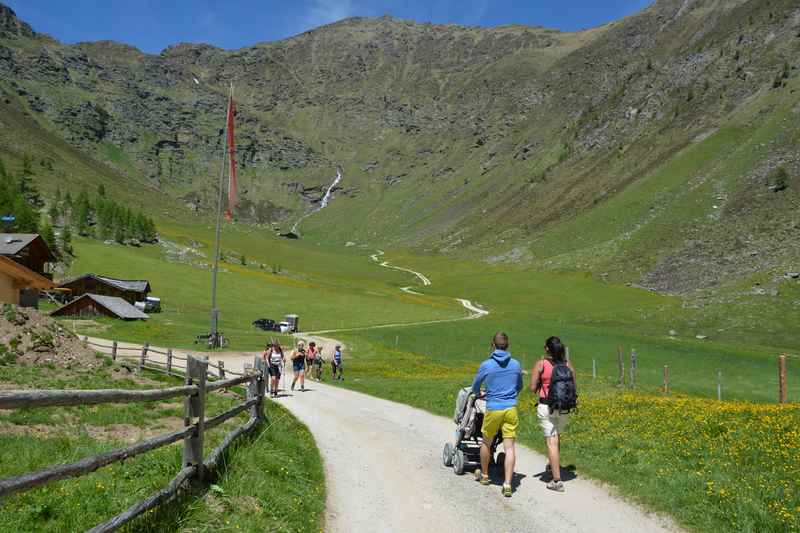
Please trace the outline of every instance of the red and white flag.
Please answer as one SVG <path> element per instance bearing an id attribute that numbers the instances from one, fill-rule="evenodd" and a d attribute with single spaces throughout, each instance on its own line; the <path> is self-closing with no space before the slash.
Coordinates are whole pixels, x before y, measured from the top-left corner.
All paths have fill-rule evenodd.
<path id="1" fill-rule="evenodd" d="M 232 95 L 229 99 L 227 118 L 227 146 L 229 154 L 230 168 L 228 190 L 228 204 L 225 213 L 226 220 L 231 220 L 234 210 L 236 202 L 237 184 L 236 150 L 235 145 L 234 120 L 236 112 L 235 104 Z"/>

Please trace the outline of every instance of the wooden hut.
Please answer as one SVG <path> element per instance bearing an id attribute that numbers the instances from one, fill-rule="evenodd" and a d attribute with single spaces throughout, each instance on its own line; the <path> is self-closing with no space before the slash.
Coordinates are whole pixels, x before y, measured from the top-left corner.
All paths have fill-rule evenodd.
<path id="1" fill-rule="evenodd" d="M 92 294 L 85 294 L 52 312 L 50 316 L 68 316 L 91 317 L 103 316 L 127 320 L 146 320 L 149 316 L 122 298 L 117 297 Z"/>
<path id="2" fill-rule="evenodd" d="M 0 233 L 0 256 L 6 257 L 47 278 L 52 280 L 52 276 L 49 272 L 48 265 L 56 261 L 56 258 L 42 237 L 37 234 L 22 234 Z"/>
<path id="3" fill-rule="evenodd" d="M 50 290 L 54 288 L 53 282 L 42 275 L 7 257 L 0 255 L 0 302 L 18 305 L 24 307 L 38 307 L 39 290 Z"/>
<path id="4" fill-rule="evenodd" d="M 117 297 L 121 298 L 131 304 L 138 302 L 146 301 L 147 295 L 152 291 L 149 282 L 145 280 L 125 280 L 92 274 L 85 275 L 65 281 L 59 284 L 59 288 L 69 290 L 73 298 L 89 294 Z"/>

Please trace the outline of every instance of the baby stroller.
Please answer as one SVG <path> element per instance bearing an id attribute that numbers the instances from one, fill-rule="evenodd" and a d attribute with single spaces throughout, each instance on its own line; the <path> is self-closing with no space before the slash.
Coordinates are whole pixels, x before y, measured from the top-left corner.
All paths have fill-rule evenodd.
<path id="1" fill-rule="evenodd" d="M 455 438 L 455 443 L 447 442 L 444 446 L 442 453 L 442 460 L 445 467 L 453 467 L 455 474 L 462 475 L 469 465 L 471 471 L 480 464 L 480 447 L 483 441 L 481 434 L 481 428 L 486 407 L 486 401 L 472 393 L 471 388 L 461 388 L 458 394 L 454 414 L 454 421 L 456 425 Z M 490 465 L 502 465 L 505 459 L 505 453 L 501 452 L 494 458 L 498 446 L 502 441 L 502 437 L 500 432 L 492 438 L 491 449 Z"/>

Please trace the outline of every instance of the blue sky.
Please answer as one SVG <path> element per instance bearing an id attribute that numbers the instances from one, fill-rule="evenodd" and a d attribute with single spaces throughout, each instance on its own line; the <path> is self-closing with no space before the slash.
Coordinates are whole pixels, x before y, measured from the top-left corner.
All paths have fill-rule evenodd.
<path id="1" fill-rule="evenodd" d="M 47 33 L 66 43 L 110 39 L 134 45 L 146 52 L 157 53 L 167 46 L 179 42 L 203 42 L 230 49 L 283 38 L 350 16 L 380 16 L 385 14 L 421 22 L 450 23 L 486 26 L 514 23 L 545 26 L 569 31 L 596 26 L 632 13 L 652 4 L 652 0 L 139 0 L 0 0 L 8 5 L 37 31 Z"/>

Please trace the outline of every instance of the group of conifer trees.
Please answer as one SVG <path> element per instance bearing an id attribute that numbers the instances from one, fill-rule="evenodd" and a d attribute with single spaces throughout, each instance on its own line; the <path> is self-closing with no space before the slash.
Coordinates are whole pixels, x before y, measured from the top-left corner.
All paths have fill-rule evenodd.
<path id="1" fill-rule="evenodd" d="M 104 185 L 99 185 L 95 197 L 91 198 L 84 189 L 74 199 L 69 189 L 64 193 L 59 189 L 51 200 L 46 202 L 31 180 L 34 173 L 32 159 L 25 156 L 21 171 L 15 175 L 10 172 L 0 159 L 0 216 L 7 218 L 0 227 L 4 232 L 25 233 L 39 233 L 57 255 L 73 256 L 72 237 L 73 231 L 85 237 L 116 241 L 121 244 L 140 242 L 154 242 L 158 239 L 154 220 L 140 211 L 135 211 L 107 197 Z M 54 227 L 60 228 L 58 239 Z M 46 206 L 46 215 L 41 216 Z"/>

